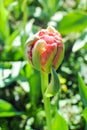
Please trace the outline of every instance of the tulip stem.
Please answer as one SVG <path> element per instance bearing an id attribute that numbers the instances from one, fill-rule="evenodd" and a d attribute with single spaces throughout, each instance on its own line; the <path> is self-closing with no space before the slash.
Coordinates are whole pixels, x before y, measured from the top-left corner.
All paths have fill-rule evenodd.
<path id="1" fill-rule="evenodd" d="M 44 107 L 46 116 L 47 128 L 47 130 L 52 130 L 51 127 L 51 118 L 50 105 L 50 98 L 48 97 L 46 97 L 45 92 L 48 85 L 48 74 L 47 74 L 43 72 L 41 72 L 41 85 L 43 98 L 44 103 Z"/>

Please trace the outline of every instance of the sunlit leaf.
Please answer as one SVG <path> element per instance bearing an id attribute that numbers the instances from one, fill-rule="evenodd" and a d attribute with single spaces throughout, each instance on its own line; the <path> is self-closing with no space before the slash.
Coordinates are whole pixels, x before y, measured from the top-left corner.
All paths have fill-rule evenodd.
<path id="1" fill-rule="evenodd" d="M 87 123 L 87 109 L 86 107 L 83 111 L 83 116 Z"/>
<path id="2" fill-rule="evenodd" d="M 79 73 L 78 75 L 78 82 L 80 95 L 83 103 L 86 108 L 87 106 L 87 87 L 84 82 Z"/>
<path id="3" fill-rule="evenodd" d="M 81 34 L 81 35 L 76 41 L 73 46 L 72 51 L 75 52 L 84 47 L 87 42 L 87 30 L 82 33 Z"/>
<path id="4" fill-rule="evenodd" d="M 61 116 L 59 112 L 56 111 L 56 113 L 52 123 L 52 130 L 68 130 L 68 125 L 65 119 Z"/>
<path id="5" fill-rule="evenodd" d="M 3 38 L 7 38 L 9 35 L 9 30 L 8 17 L 8 13 L 4 6 L 3 0 L 0 0 L 0 32 Z"/>
<path id="6" fill-rule="evenodd" d="M 11 104 L 4 100 L 0 99 L 0 117 L 6 117 L 17 116 L 22 114 L 22 112 L 19 112 L 15 110 L 15 109 Z"/>
<path id="7" fill-rule="evenodd" d="M 19 30 L 14 31 L 9 37 L 8 36 L 7 43 L 8 45 L 12 45 L 12 43 L 19 33 Z"/>
<path id="8" fill-rule="evenodd" d="M 11 69 L 12 67 L 11 63 L 9 62 L 1 62 L 0 60 L 0 68 L 3 69 L 3 68 L 7 69 Z"/>
<path id="9" fill-rule="evenodd" d="M 5 6 L 9 6 L 14 0 L 4 0 L 4 2 Z"/>
<path id="10" fill-rule="evenodd" d="M 58 25 L 58 30 L 64 35 L 65 35 L 72 32 L 80 32 L 84 30 L 87 26 L 87 14 L 83 12 L 77 11 L 73 11 L 65 15 Z"/>

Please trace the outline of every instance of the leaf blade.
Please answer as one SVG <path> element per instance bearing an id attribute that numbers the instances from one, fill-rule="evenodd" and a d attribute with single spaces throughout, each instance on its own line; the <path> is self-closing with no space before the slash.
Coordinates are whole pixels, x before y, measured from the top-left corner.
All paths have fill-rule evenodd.
<path id="1" fill-rule="evenodd" d="M 68 125 L 65 119 L 61 116 L 59 112 L 58 113 L 56 109 L 56 112 L 55 117 L 52 123 L 52 130 L 68 130 Z"/>
<path id="2" fill-rule="evenodd" d="M 84 13 L 79 11 L 73 11 L 65 15 L 61 21 L 59 22 L 58 26 L 58 30 L 64 35 L 65 35 L 72 32 L 80 32 L 84 30 L 87 26 L 87 21 L 86 23 L 87 15 L 87 14 Z"/>
<path id="3" fill-rule="evenodd" d="M 2 99 L 0 99 L 0 117 L 8 117 L 17 116 L 22 114 L 24 113 L 16 111 L 14 107 L 12 106 L 13 105 L 8 102 Z"/>
<path id="4" fill-rule="evenodd" d="M 84 106 L 87 107 L 87 89 L 86 85 L 85 85 L 83 80 L 80 75 L 79 73 L 78 76 L 78 82 L 80 95 Z"/>

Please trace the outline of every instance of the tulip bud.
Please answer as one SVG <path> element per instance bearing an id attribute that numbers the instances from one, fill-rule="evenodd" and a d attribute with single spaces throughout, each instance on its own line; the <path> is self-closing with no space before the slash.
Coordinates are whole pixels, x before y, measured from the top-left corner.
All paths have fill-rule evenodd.
<path id="1" fill-rule="evenodd" d="M 56 69 L 58 68 L 62 61 L 64 56 L 64 48 L 62 40 L 61 34 L 58 32 L 52 27 L 48 27 L 47 29 L 43 29 L 36 33 L 33 37 L 29 39 L 26 45 L 26 52 L 28 59 L 31 63 L 37 70 L 41 70 L 48 73 L 51 71 L 52 66 Z"/>

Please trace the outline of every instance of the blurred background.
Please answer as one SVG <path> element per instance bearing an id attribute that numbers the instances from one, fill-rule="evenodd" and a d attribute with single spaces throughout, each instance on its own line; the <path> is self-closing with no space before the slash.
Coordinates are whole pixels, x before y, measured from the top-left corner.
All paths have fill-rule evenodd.
<path id="1" fill-rule="evenodd" d="M 84 130 L 85 121 L 82 115 L 82 112 L 84 108 L 79 92 L 78 81 L 77 74 L 80 73 L 84 82 L 87 86 L 87 0 L 28 0 L 0 0 L 0 130 L 45 130 L 45 117 L 40 86 L 40 74 L 38 71 L 33 69 L 31 65 L 27 62 L 25 54 L 25 43 L 28 37 L 35 33 L 42 28 L 46 28 L 48 26 L 52 26 L 56 28 L 62 35 L 65 48 L 65 56 L 61 66 L 57 71 L 59 75 L 60 85 L 61 83 L 61 89 L 59 98 L 59 102 L 60 110 L 63 114 L 64 118 L 67 120 L 70 130 Z"/>

